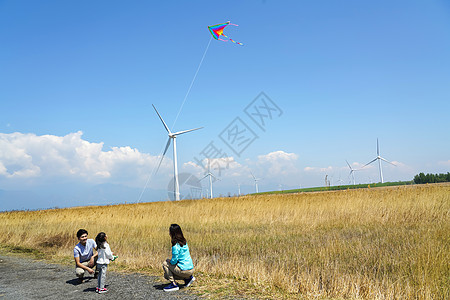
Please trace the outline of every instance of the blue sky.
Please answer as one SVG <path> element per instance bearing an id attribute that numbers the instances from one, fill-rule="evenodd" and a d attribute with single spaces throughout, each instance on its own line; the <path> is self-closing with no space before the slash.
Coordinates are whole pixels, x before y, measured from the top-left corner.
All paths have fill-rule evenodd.
<path id="1" fill-rule="evenodd" d="M 254 192 L 250 171 L 262 179 L 259 183 L 260 190 L 323 185 L 325 175 L 331 176 L 333 183 L 349 180 L 346 158 L 356 169 L 376 157 L 376 139 L 380 138 L 381 156 L 396 163 L 397 167 L 382 165 L 386 181 L 409 180 L 419 172 L 448 172 L 450 168 L 448 121 L 450 86 L 450 4 L 446 1 L 231 1 L 225 3 L 206 1 L 181 2 L 139 1 L 0 1 L 0 190 L 36 189 L 54 182 L 81 183 L 87 185 L 112 184 L 141 189 L 165 189 L 172 175 L 172 152 L 171 148 L 157 175 L 152 175 L 167 136 L 151 105 L 155 105 L 173 131 L 203 126 L 202 130 L 184 135 L 177 140 L 180 171 L 203 176 L 203 170 L 193 165 L 194 160 L 211 141 L 236 162 L 217 170 L 222 180 L 214 184 L 217 194 L 237 193 L 236 183 L 242 183 L 242 193 Z M 237 116 L 259 137 L 237 157 L 218 136 Z M 283 112 L 267 120 L 264 132 L 243 111 L 263 91 Z M 211 37 L 206 26 L 229 21 L 240 26 L 226 28 L 225 33 L 245 46 L 212 40 L 205 55 Z M 376 165 L 357 173 L 357 182 L 379 181 Z M 204 60 L 177 120 L 177 114 L 204 53 Z M 161 200 L 159 196 L 150 196 L 143 201 Z"/>

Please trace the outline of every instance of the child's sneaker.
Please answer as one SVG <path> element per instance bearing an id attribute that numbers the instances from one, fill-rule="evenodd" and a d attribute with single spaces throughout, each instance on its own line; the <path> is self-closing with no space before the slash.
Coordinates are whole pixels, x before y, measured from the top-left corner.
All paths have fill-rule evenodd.
<path id="1" fill-rule="evenodd" d="M 96 293 L 100 292 L 99 291 L 99 288 L 97 286 L 96 288 Z"/>
<path id="2" fill-rule="evenodd" d="M 170 284 L 164 288 L 164 291 L 167 292 L 175 291 L 179 290 L 179 286 L 175 283 L 172 283 Z"/>
<path id="3" fill-rule="evenodd" d="M 196 279 L 195 277 L 191 275 L 191 277 L 187 279 L 184 280 L 185 284 L 185 287 L 189 287 L 195 280 Z"/>
<path id="4" fill-rule="evenodd" d="M 98 291 L 99 295 L 100 293 L 104 293 L 108 292 L 107 288 L 102 288 L 98 289 Z"/>

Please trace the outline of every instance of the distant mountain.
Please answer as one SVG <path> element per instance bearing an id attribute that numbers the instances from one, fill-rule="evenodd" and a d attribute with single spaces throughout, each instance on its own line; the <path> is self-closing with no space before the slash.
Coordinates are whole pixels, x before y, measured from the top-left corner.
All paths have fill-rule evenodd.
<path id="1" fill-rule="evenodd" d="M 50 203 L 47 202 L 45 198 L 41 198 L 40 196 L 35 193 L 31 191 L 10 191 L 2 190 L 0 193 L 0 211 L 11 210 L 16 210 L 37 209 L 41 204 L 41 207 L 51 207 Z M 40 203 L 38 206 L 37 203 Z"/>
<path id="2" fill-rule="evenodd" d="M 134 203 L 138 201 L 142 192 L 142 188 L 132 188 L 121 185 L 109 184 L 105 184 L 90 186 L 86 185 L 62 184 L 56 184 L 51 186 L 32 188 L 25 190 L 0 190 L 0 211 L 19 210 L 31 210 L 79 206 L 98 205 L 107 205 L 125 203 Z M 146 189 L 139 202 L 145 202 L 162 201 L 167 199 L 167 190 L 158 190 Z"/>

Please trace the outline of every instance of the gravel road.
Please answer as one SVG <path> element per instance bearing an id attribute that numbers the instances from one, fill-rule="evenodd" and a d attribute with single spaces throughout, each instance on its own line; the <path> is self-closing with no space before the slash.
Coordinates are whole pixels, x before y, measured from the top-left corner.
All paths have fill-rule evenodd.
<path id="1" fill-rule="evenodd" d="M 91 278 L 86 279 L 83 283 L 79 284 L 74 271 L 74 267 L 63 266 L 21 257 L 7 256 L 0 255 L 0 299 L 62 299 L 66 300 L 71 299 L 162 299 L 197 299 L 199 298 L 182 290 L 168 293 L 161 290 L 167 283 L 161 283 L 157 277 L 148 276 L 137 274 L 127 274 L 107 272 L 107 286 L 109 291 L 104 294 L 98 294 L 94 291 L 98 280 Z"/>

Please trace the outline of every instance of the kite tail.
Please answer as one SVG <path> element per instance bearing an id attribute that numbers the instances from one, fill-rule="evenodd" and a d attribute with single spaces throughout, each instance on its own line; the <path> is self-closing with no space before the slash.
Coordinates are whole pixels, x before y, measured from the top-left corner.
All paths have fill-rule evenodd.
<path id="1" fill-rule="evenodd" d="M 230 21 L 228 21 L 228 25 L 236 26 L 240 26 L 239 25 L 230 23 Z"/>
<path id="2" fill-rule="evenodd" d="M 234 41 L 234 40 L 223 34 L 221 35 L 227 38 L 231 41 L 236 44 L 243 45 L 242 43 Z"/>
<path id="3" fill-rule="evenodd" d="M 218 40 L 226 42 L 227 42 L 229 41 L 218 38 Z"/>
<path id="4" fill-rule="evenodd" d="M 242 43 L 235 41 L 234 40 L 230 38 L 231 41 L 236 44 L 243 45 Z"/>

